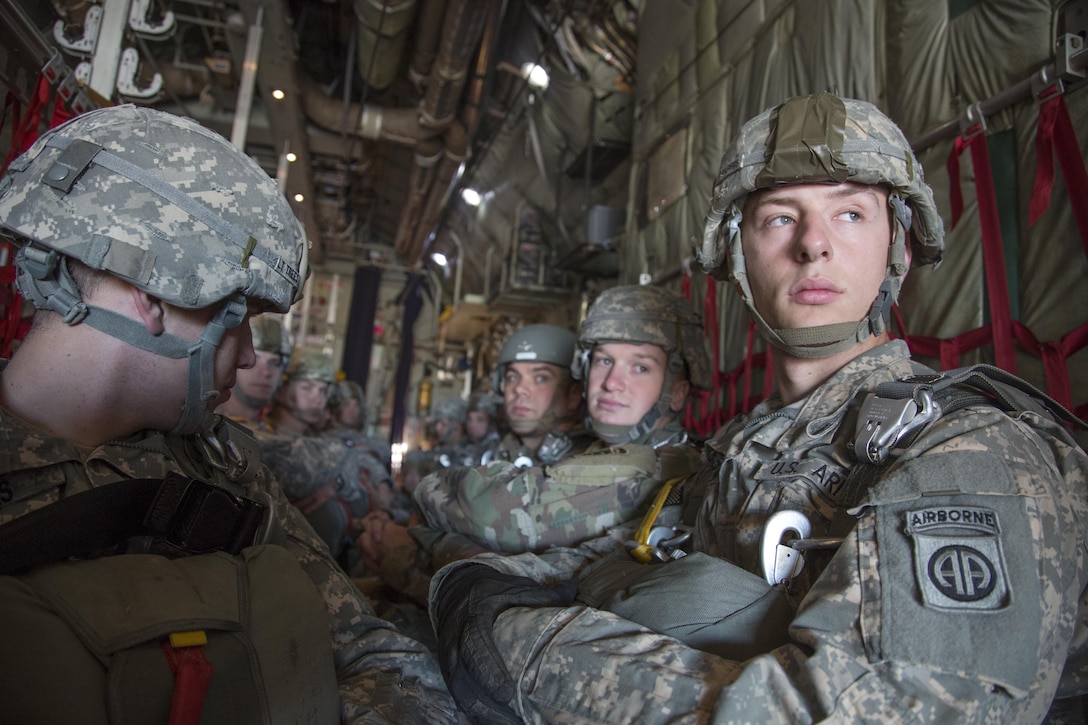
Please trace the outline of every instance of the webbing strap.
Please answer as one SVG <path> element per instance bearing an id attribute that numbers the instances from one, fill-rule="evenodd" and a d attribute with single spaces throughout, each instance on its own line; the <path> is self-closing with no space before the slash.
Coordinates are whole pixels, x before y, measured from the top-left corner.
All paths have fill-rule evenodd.
<path id="1" fill-rule="evenodd" d="M 1057 85 L 1041 94 L 1045 99 L 1040 107 L 1039 121 L 1036 140 L 1037 160 L 1036 174 L 1029 209 L 1029 226 L 1037 220 L 1049 206 L 1050 194 L 1054 180 L 1054 151 L 1056 150 L 1070 200 L 1070 204 L 1080 235 L 1085 254 L 1088 255 L 1088 178 L 1080 148 L 1063 93 Z"/>
<path id="2" fill-rule="evenodd" d="M 213 665 L 206 657 L 203 645 L 174 647 L 169 640 L 164 640 L 161 645 L 175 680 L 168 725 L 198 725 L 214 669 Z"/>
<path id="3" fill-rule="evenodd" d="M 951 186 L 952 228 L 956 225 L 963 213 L 963 201 L 960 183 L 959 157 L 965 149 L 970 148 L 974 174 L 982 237 L 983 259 L 991 319 L 995 357 L 998 367 L 1016 373 L 1015 349 L 1013 339 L 1012 320 L 1004 253 L 995 191 L 985 131 L 977 124 L 957 137 L 947 163 Z"/>
<path id="4" fill-rule="evenodd" d="M 263 503 L 235 496 L 225 489 L 172 472 L 163 479 L 134 479 L 121 481 L 70 496 L 0 526 L 0 575 L 7 575 L 75 557 L 83 557 L 121 545 L 134 536 L 155 536 L 180 552 L 196 554 L 224 551 L 235 554 L 258 541 L 266 507 Z"/>

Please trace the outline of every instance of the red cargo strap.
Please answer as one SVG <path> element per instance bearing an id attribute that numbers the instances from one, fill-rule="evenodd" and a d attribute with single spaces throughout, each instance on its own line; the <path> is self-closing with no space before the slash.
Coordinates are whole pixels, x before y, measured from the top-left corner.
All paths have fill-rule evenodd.
<path id="1" fill-rule="evenodd" d="M 1003 246 L 995 192 L 985 133 L 981 126 L 976 124 L 956 138 L 953 150 L 948 159 L 947 166 L 950 179 L 952 222 L 954 228 L 963 213 L 963 202 L 959 170 L 959 157 L 966 148 L 971 148 L 982 237 L 983 259 L 991 318 L 995 359 L 997 366 L 1015 374 L 1016 366 L 1011 313 Z"/>
<path id="2" fill-rule="evenodd" d="M 206 658 L 203 645 L 173 647 L 169 640 L 163 640 L 162 646 L 171 670 L 175 677 L 175 683 L 168 725 L 198 725 L 213 671 L 213 666 Z"/>
<path id="3" fill-rule="evenodd" d="M 1041 102 L 1036 142 L 1037 160 L 1036 174 L 1029 209 L 1029 226 L 1039 219 L 1049 206 L 1050 196 L 1054 181 L 1054 156 L 1056 151 L 1085 253 L 1088 255 L 1088 177 L 1077 139 L 1061 87 L 1056 85 L 1040 93 Z"/>
<path id="4" fill-rule="evenodd" d="M 11 145 L 3 164 L 5 170 L 12 160 L 29 148 L 38 137 L 40 130 L 39 126 L 43 119 L 43 115 L 49 100 L 52 86 L 43 74 L 38 80 L 37 86 L 24 115 L 20 119 L 13 118 Z"/>
<path id="5" fill-rule="evenodd" d="M 1067 359 L 1088 345 L 1088 324 L 1077 327 L 1056 341 L 1039 341 L 1028 327 L 1017 323 L 1015 329 L 1017 340 L 1024 349 L 1042 359 L 1046 378 L 1046 392 L 1064 406 L 1070 409 L 1074 408 Z"/>

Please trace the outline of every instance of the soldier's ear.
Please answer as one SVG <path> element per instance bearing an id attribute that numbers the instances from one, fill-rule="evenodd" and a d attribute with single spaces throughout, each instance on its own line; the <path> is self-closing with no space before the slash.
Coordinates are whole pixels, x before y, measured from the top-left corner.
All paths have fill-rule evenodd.
<path id="1" fill-rule="evenodd" d="M 690 383 L 686 380 L 674 380 L 670 397 L 670 409 L 674 412 L 678 413 L 682 411 L 686 403 L 690 390 Z"/>
<path id="2" fill-rule="evenodd" d="M 130 286 L 131 299 L 136 310 L 149 333 L 156 336 L 162 334 L 165 330 L 164 322 L 165 314 L 165 303 L 160 299 L 148 293 L 133 286 Z"/>

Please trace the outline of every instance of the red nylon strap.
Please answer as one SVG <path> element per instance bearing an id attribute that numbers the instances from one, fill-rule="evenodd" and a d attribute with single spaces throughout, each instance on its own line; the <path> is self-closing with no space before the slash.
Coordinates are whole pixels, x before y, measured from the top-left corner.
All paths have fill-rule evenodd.
<path id="1" fill-rule="evenodd" d="M 1033 224 L 1048 208 L 1054 179 L 1054 151 L 1056 145 L 1058 158 L 1085 253 L 1088 255 L 1088 173 L 1083 162 L 1080 148 L 1063 93 L 1055 86 L 1042 94 L 1048 98 L 1041 104 L 1036 142 L 1037 158 L 1036 175 L 1029 207 L 1029 225 Z"/>
<path id="2" fill-rule="evenodd" d="M 4 163 L 5 170 L 13 159 L 29 148 L 38 137 L 41 120 L 51 92 L 51 86 L 45 75 L 41 75 L 38 80 L 37 87 L 25 113 L 22 118 L 17 124 L 13 124 L 11 145 Z"/>
<path id="3" fill-rule="evenodd" d="M 963 213 L 963 200 L 960 175 L 959 157 L 967 146 L 967 141 L 962 135 L 955 138 L 952 151 L 946 163 L 946 167 L 950 182 L 950 196 L 951 228 L 954 229 Z"/>
<path id="4" fill-rule="evenodd" d="M 1066 359 L 1088 346 L 1088 323 L 1075 328 L 1058 340 L 1040 342 L 1027 326 L 1017 323 L 1015 327 L 1016 339 L 1022 347 L 1042 359 L 1047 383 L 1047 393 L 1068 409 L 1073 407 L 1072 390 Z"/>
<path id="5" fill-rule="evenodd" d="M 1028 225 L 1033 225 L 1049 206 L 1050 197 L 1054 181 L 1054 165 L 1053 152 L 1055 129 L 1059 107 L 1064 107 L 1064 96 L 1056 85 L 1040 94 L 1040 98 L 1050 96 L 1040 106 L 1036 142 L 1036 172 L 1029 207 Z"/>
<path id="6" fill-rule="evenodd" d="M 171 670 L 175 677 L 175 683 L 168 725 L 198 725 L 214 667 L 205 656 L 204 647 L 199 645 L 179 648 L 174 648 L 167 639 L 161 644 Z"/>
<path id="7" fill-rule="evenodd" d="M 986 279 L 996 364 L 1007 371 L 1016 373 L 1015 350 L 1004 253 L 995 191 L 985 133 L 978 132 L 977 126 L 968 130 L 956 139 L 948 164 L 951 186 L 952 226 L 958 222 L 963 210 L 962 192 L 960 186 L 958 157 L 965 148 L 970 148 L 971 152 L 982 237 L 983 260 Z"/>
<path id="8" fill-rule="evenodd" d="M 991 342 L 991 325 L 979 327 L 948 339 L 920 336 L 911 336 L 908 344 L 913 354 L 939 358 L 941 370 L 949 370 L 960 366 L 960 358 L 962 354 L 982 347 Z"/>

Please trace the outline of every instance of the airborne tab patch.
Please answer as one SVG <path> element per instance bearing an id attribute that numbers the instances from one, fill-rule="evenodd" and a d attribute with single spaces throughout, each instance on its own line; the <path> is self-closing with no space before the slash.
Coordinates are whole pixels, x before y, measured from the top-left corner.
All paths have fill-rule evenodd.
<path id="1" fill-rule="evenodd" d="M 905 532 L 913 538 L 916 579 L 926 605 L 944 609 L 984 611 L 1002 609 L 1010 599 L 1000 538 L 1001 529 L 996 512 L 986 508 L 966 506 L 941 506 L 908 511 L 905 516 Z"/>

